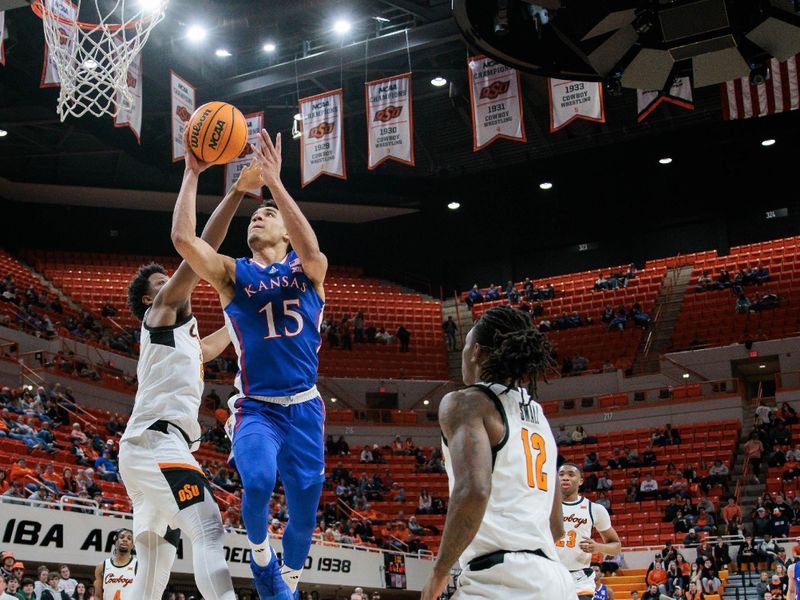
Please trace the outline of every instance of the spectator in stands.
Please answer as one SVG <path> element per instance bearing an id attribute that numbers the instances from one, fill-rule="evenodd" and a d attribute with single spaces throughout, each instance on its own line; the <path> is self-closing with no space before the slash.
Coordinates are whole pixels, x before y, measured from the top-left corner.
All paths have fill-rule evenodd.
<path id="1" fill-rule="evenodd" d="M 661 522 L 668 523 L 673 522 L 676 517 L 681 510 L 679 505 L 677 505 L 675 496 L 669 496 L 667 504 L 663 509 L 664 515 Z"/>
<path id="2" fill-rule="evenodd" d="M 781 446 L 777 443 L 772 445 L 772 449 L 767 456 L 767 463 L 768 467 L 783 467 L 786 462 L 786 456 L 782 450 Z"/>
<path id="3" fill-rule="evenodd" d="M 743 517 L 741 507 L 736 503 L 735 498 L 732 496 L 727 499 L 727 505 L 722 510 L 722 516 L 725 527 L 725 531 L 726 535 L 737 535 L 743 524 Z"/>
<path id="4" fill-rule="evenodd" d="M 711 289 L 713 285 L 713 281 L 710 270 L 704 270 L 702 274 L 698 276 L 696 287 L 695 286 L 696 291 L 705 291 Z"/>
<path id="5" fill-rule="evenodd" d="M 645 479 L 640 483 L 639 494 L 641 500 L 646 500 L 657 499 L 659 494 L 658 491 L 658 484 L 652 476 L 652 473 L 645 473 Z"/>
<path id="6" fill-rule="evenodd" d="M 601 320 L 603 323 L 610 324 L 614 317 L 614 311 L 612 305 L 606 305 L 601 316 Z"/>
<path id="7" fill-rule="evenodd" d="M 602 471 L 602 466 L 596 452 L 591 452 L 585 456 L 583 472 Z"/>
<path id="8" fill-rule="evenodd" d="M 567 432 L 564 424 L 561 424 L 555 434 L 555 439 L 558 446 L 567 445 L 571 445 L 571 438 L 568 432 Z"/>
<path id="9" fill-rule="evenodd" d="M 752 311 L 756 312 L 772 308 L 774 308 L 780 304 L 782 298 L 769 290 L 764 293 L 763 297 L 757 293 L 756 296 L 756 300 L 751 307 Z"/>
<path id="10" fill-rule="evenodd" d="M 500 289 L 493 283 L 491 283 L 485 295 L 485 301 L 490 302 L 500 300 Z"/>
<path id="11" fill-rule="evenodd" d="M 449 318 L 443 324 L 443 328 L 447 341 L 449 351 L 454 351 L 458 350 L 457 345 L 456 336 L 457 330 L 457 326 L 451 315 L 447 317 Z"/>
<path id="12" fill-rule="evenodd" d="M 727 487 L 729 476 L 729 468 L 719 460 L 715 460 L 713 465 L 709 471 L 708 483 L 710 486 L 719 485 Z"/>
<path id="13" fill-rule="evenodd" d="M 770 441 L 774 444 L 787 445 L 791 443 L 791 432 L 782 421 L 776 421 L 776 422 L 770 433 Z"/>
<path id="14" fill-rule="evenodd" d="M 614 330 L 623 331 L 627 322 L 627 312 L 624 307 L 621 306 L 617 309 L 616 314 L 609 324 L 609 331 Z"/>
<path id="15" fill-rule="evenodd" d="M 735 312 L 739 314 L 744 314 L 750 312 L 751 302 L 744 293 L 740 293 L 738 297 L 735 307 Z"/>
<path id="16" fill-rule="evenodd" d="M 380 328 L 375 338 L 377 343 L 388 345 L 392 343 L 394 336 L 386 331 L 384 328 Z"/>
<path id="17" fill-rule="evenodd" d="M 119 478 L 116 464 L 111 459 L 109 450 L 104 450 L 101 456 L 96 459 L 94 464 L 94 468 L 97 469 L 100 478 L 106 481 L 113 482 L 119 482 Z"/>
<path id="18" fill-rule="evenodd" d="M 715 525 L 715 521 L 713 515 L 704 508 L 699 507 L 697 519 L 695 521 L 695 530 L 702 532 L 712 532 Z"/>
<path id="19" fill-rule="evenodd" d="M 756 509 L 756 514 L 753 519 L 753 532 L 756 537 L 761 537 L 769 531 L 770 521 L 765 507 L 761 506 Z"/>
<path id="20" fill-rule="evenodd" d="M 353 320 L 354 341 L 357 343 L 365 343 L 364 330 L 365 318 L 363 312 L 364 311 L 358 311 L 355 316 Z"/>
<path id="21" fill-rule="evenodd" d="M 605 290 L 609 289 L 609 284 L 608 280 L 604 277 L 602 273 L 599 273 L 597 279 L 595 280 L 593 290 L 596 291 Z"/>
<path id="22" fill-rule="evenodd" d="M 774 538 L 784 538 L 788 537 L 791 524 L 790 519 L 785 516 L 782 510 L 776 506 L 773 511 L 773 515 L 770 521 L 769 529 L 770 535 Z"/>
<path id="23" fill-rule="evenodd" d="M 796 411 L 791 406 L 788 402 L 783 402 L 778 410 L 776 414 L 776 419 L 784 423 L 789 425 L 797 423 L 798 419 Z"/>
<path id="24" fill-rule="evenodd" d="M 395 334 L 400 343 L 400 352 L 409 352 L 409 343 L 411 335 L 409 331 L 401 324 Z"/>
<path id="25" fill-rule="evenodd" d="M 662 595 L 657 585 L 650 585 L 641 597 L 641 600 L 661 600 L 663 596 Z"/>
<path id="26" fill-rule="evenodd" d="M 711 560 L 705 559 L 701 572 L 701 580 L 704 593 L 709 594 L 717 594 L 721 584 L 721 579 L 720 581 L 718 570 Z"/>
<path id="27" fill-rule="evenodd" d="M 521 296 L 519 291 L 513 281 L 509 280 L 505 288 L 504 292 L 508 301 L 511 305 L 515 305 L 519 304 Z"/>
<path id="28" fill-rule="evenodd" d="M 611 490 L 613 485 L 613 480 L 609 478 L 605 472 L 601 472 L 598 477 L 597 485 L 596 489 L 599 491 Z"/>
<path id="29" fill-rule="evenodd" d="M 38 600 L 69 600 L 69 597 L 67 593 L 59 590 L 60 574 L 56 571 L 49 572 L 47 586 L 43 588 L 42 593 Z"/>
<path id="30" fill-rule="evenodd" d="M 761 598 L 765 597 L 765 594 L 770 594 L 771 582 L 768 571 L 761 571 L 759 579 L 756 585 L 756 590 L 758 598 Z"/>
<path id="31" fill-rule="evenodd" d="M 764 447 L 756 432 L 752 432 L 748 441 L 744 446 L 745 458 L 749 460 L 753 479 L 756 484 L 760 483 L 759 476 L 761 469 L 761 465 L 762 455 L 764 451 Z"/>
<path id="32" fill-rule="evenodd" d="M 352 330 L 351 321 L 349 315 L 345 315 L 342 320 L 339 326 L 340 345 L 343 349 L 351 351 L 352 349 Z"/>
<path id="33" fill-rule="evenodd" d="M 646 449 L 642 455 L 642 466 L 655 466 L 657 463 L 657 459 L 655 454 L 651 446 Z"/>
<path id="34" fill-rule="evenodd" d="M 428 488 L 423 488 L 420 493 L 418 501 L 417 514 L 430 514 L 432 511 L 432 499 L 427 489 Z"/>
<path id="35" fill-rule="evenodd" d="M 373 455 L 368 445 L 365 445 L 360 455 L 360 463 L 364 464 L 373 463 Z"/>
<path id="36" fill-rule="evenodd" d="M 580 425 L 578 425 L 571 435 L 571 439 L 573 444 L 583 444 L 586 437 L 585 429 Z"/>
<path id="37" fill-rule="evenodd" d="M 573 372 L 578 373 L 586 371 L 588 367 L 589 362 L 587 358 L 583 356 L 578 353 L 577 352 L 572 360 L 572 368 Z"/>
<path id="38" fill-rule="evenodd" d="M 646 581 L 651 590 L 655 586 L 660 594 L 666 594 L 667 582 L 668 577 L 667 572 L 664 568 L 663 562 L 655 562 L 652 570 L 647 574 Z"/>
<path id="39" fill-rule="evenodd" d="M 470 309 L 475 304 L 484 302 L 484 297 L 477 285 L 478 284 L 474 284 L 473 287 L 466 297 L 465 301 Z"/>
<path id="40" fill-rule="evenodd" d="M 349 446 L 343 436 L 339 436 L 341 437 L 337 441 L 337 454 L 345 456 L 350 454 Z"/>
<path id="41" fill-rule="evenodd" d="M 700 543 L 700 538 L 697 534 L 695 528 L 690 528 L 687 535 L 683 538 L 683 544 L 687 547 L 697 547 Z"/>
<path id="42" fill-rule="evenodd" d="M 764 533 L 763 540 L 759 545 L 758 548 L 759 553 L 762 559 L 767 563 L 768 567 L 774 562 L 778 552 L 778 547 L 776 543 L 772 538 L 771 533 Z"/>
<path id="43" fill-rule="evenodd" d="M 635 325 L 639 326 L 645 329 L 649 327 L 651 320 L 648 314 L 643 311 L 640 303 L 636 302 L 632 307 L 630 313 Z"/>

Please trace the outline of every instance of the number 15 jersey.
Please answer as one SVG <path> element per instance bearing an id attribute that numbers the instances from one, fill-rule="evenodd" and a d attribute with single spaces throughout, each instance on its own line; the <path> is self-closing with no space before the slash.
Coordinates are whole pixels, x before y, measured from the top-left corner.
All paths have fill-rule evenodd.
<path id="1" fill-rule="evenodd" d="M 238 356 L 238 373 L 235 383 L 238 393 L 233 400 L 243 397 L 255 398 L 293 395 L 313 388 L 316 383 L 318 370 L 318 352 L 321 342 L 320 328 L 324 305 L 311 280 L 304 274 L 298 255 L 293 250 L 280 262 L 264 266 L 249 258 L 236 259 L 235 297 L 224 309 L 226 325 Z"/>

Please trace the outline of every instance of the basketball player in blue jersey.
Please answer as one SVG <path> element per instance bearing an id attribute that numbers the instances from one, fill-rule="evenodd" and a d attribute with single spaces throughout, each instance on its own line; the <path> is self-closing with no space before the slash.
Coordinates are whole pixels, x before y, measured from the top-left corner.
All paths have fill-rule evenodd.
<path id="1" fill-rule="evenodd" d="M 233 448 L 232 457 L 243 483 L 242 515 L 251 548 L 251 567 L 261 600 L 294 597 L 316 524 L 316 513 L 324 479 L 324 405 L 316 388 L 317 368 L 327 259 L 321 251 L 313 229 L 281 182 L 281 135 L 274 142 L 262 129 L 258 146 L 253 146 L 261 171 L 261 178 L 275 200 L 265 202 L 252 215 L 247 233 L 252 257 L 235 259 L 222 255 L 196 235 L 195 211 L 197 178 L 187 173 L 174 212 L 172 238 L 177 251 L 219 294 L 230 336 L 238 355 L 237 393 L 228 401 L 232 414 L 228 429 Z M 279 471 L 288 504 L 289 520 L 283 536 L 283 567 L 279 566 L 268 542 L 267 530 L 269 503 Z"/>
<path id="2" fill-rule="evenodd" d="M 599 566 L 595 564 L 592 568 L 595 574 L 595 584 L 596 588 L 594 593 L 593 600 L 614 600 L 614 593 L 613 589 L 609 588 L 601 581 L 603 576 L 603 575 Z"/>
<path id="3" fill-rule="evenodd" d="M 800 590 L 800 570 L 798 567 L 799 562 L 794 562 L 789 566 L 787 571 L 788 581 L 788 592 L 787 590 L 786 600 L 798 600 L 798 590 Z"/>

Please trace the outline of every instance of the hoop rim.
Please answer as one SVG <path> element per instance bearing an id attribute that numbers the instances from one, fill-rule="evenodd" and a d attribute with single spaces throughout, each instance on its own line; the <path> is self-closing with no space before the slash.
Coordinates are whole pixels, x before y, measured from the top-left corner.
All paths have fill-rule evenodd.
<path id="1" fill-rule="evenodd" d="M 31 8 L 35 15 L 44 21 L 46 11 L 51 17 L 65 25 L 76 26 L 80 27 L 83 31 L 91 31 L 102 27 L 112 32 L 136 28 L 140 24 L 150 20 L 153 18 L 143 18 L 133 20 L 126 24 L 119 23 L 102 25 L 98 23 L 91 23 L 78 20 L 71 20 L 46 9 L 43 4 L 43 0 L 34 0 L 31 4 Z M 67 0 L 74 5 L 71 0 Z"/>

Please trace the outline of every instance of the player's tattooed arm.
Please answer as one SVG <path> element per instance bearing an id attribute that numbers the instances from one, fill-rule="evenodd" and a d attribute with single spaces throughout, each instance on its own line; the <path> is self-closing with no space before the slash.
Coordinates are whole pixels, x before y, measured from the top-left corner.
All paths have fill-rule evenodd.
<path id="1" fill-rule="evenodd" d="M 560 487 L 556 485 L 550 517 L 550 528 L 554 541 L 561 539 L 564 535 L 563 515 L 562 502 L 562 497 Z"/>
<path id="2" fill-rule="evenodd" d="M 315 232 L 295 201 L 283 185 L 280 175 L 282 161 L 281 154 L 281 133 L 278 134 L 274 144 L 266 130 L 262 130 L 258 144 L 253 146 L 258 161 L 261 167 L 262 180 L 269 189 L 282 215 L 291 244 L 300 259 L 305 273 L 318 287 L 320 292 L 328 267 L 327 258 L 320 250 Z"/>
<path id="3" fill-rule="evenodd" d="M 208 362 L 214 359 L 221 354 L 230 343 L 230 337 L 226 327 L 222 327 L 213 333 L 201 339 L 201 347 L 203 355 L 203 361 Z"/>
<path id="4" fill-rule="evenodd" d="M 94 580 L 95 596 L 97 598 L 103 598 L 103 579 L 104 563 L 101 563 L 96 566 L 95 571 L 95 582 Z"/>
<path id="5" fill-rule="evenodd" d="M 454 479 L 454 485 L 450 499 L 439 553 L 433 570 L 432 579 L 446 582 L 453 565 L 476 535 L 482 522 L 491 492 L 492 462 L 491 440 L 484 421 L 490 409 L 495 410 L 484 395 L 471 389 L 448 394 L 442 401 L 439 412 L 439 419 L 443 434 L 447 440 Z"/>

